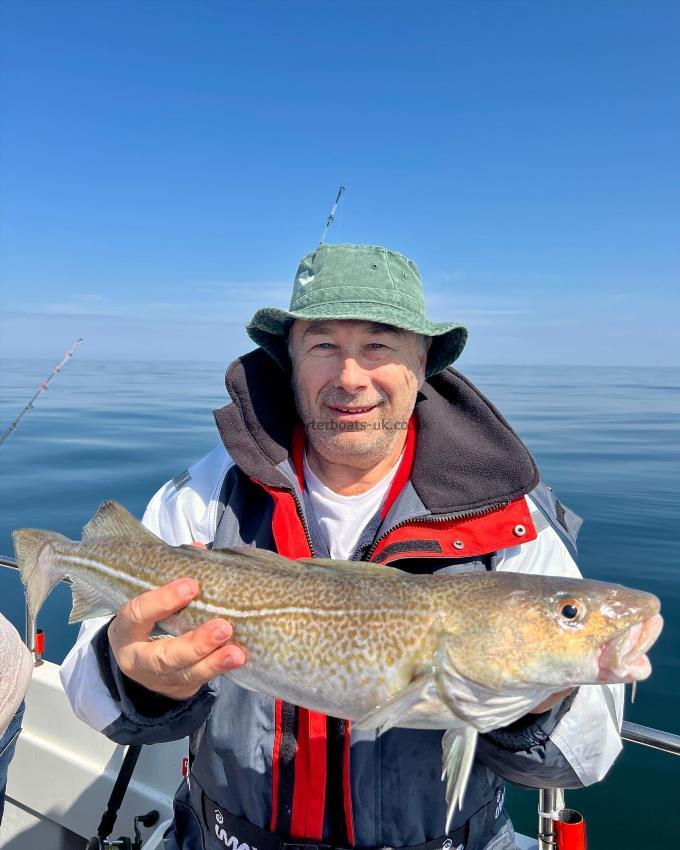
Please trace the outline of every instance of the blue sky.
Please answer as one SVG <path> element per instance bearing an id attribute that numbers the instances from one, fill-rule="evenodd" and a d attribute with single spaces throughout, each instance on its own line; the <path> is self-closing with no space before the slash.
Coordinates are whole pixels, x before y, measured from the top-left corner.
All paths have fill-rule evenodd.
<path id="1" fill-rule="evenodd" d="M 471 341 L 460 363 L 523 363 L 680 365 L 677 341 L 679 306 L 680 4 L 655 0 L 540 2 L 370 2 L 171 2 L 87 2 L 7 0 L 3 3 L 0 249 L 0 354 L 55 358 L 78 336 L 85 337 L 78 358 L 225 360 L 250 346 L 241 327 L 259 305 L 286 306 L 296 263 L 317 242 L 338 185 L 349 187 L 328 240 L 384 244 L 412 256 L 422 269 L 431 317 L 468 323 Z"/>

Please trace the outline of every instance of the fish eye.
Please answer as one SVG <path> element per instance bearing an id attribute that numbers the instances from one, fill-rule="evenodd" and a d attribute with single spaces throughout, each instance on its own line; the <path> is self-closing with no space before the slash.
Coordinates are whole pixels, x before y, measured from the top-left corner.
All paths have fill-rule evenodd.
<path id="1" fill-rule="evenodd" d="M 585 606 L 577 600 L 572 598 L 563 598 L 557 602 L 557 612 L 561 618 L 569 624 L 575 623 L 581 620 L 585 614 Z"/>

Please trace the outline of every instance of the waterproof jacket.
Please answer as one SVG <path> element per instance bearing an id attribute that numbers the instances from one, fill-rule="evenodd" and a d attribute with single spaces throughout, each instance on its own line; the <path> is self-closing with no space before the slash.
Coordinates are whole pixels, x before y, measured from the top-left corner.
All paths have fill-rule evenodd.
<path id="1" fill-rule="evenodd" d="M 150 692 L 125 677 L 115 664 L 101 619 L 87 623 L 62 668 L 62 680 L 77 715 L 119 743 L 152 743 L 190 736 L 190 777 L 180 788 L 175 802 L 175 826 L 166 839 L 167 849 L 222 848 L 229 839 L 205 799 L 253 825 L 287 836 L 349 847 L 409 847 L 443 837 L 446 807 L 441 772 L 441 731 L 393 729 L 378 738 L 373 731 L 353 731 L 347 722 L 302 709 L 238 687 L 226 676 L 202 688 L 192 699 L 178 703 Z M 532 456 L 497 410 L 461 374 L 449 369 L 431 378 L 419 393 L 402 460 L 383 509 L 368 521 L 353 557 L 420 573 L 500 569 L 579 576 L 578 570 L 554 528 L 573 541 L 580 521 L 542 483 Z M 304 489 L 301 439 L 290 389 L 281 372 L 260 349 L 235 361 L 227 372 L 227 387 L 233 402 L 214 414 L 223 445 L 161 488 L 148 506 L 143 523 L 171 545 L 199 542 L 218 548 L 249 544 L 291 557 L 327 556 L 327 549 Z M 507 728 L 480 736 L 462 812 L 457 813 L 452 829 L 465 825 L 465 850 L 513 848 L 512 828 L 503 809 L 504 780 L 528 787 L 577 787 L 601 779 L 620 750 L 621 687 L 587 686 L 543 715 L 529 715 Z"/>

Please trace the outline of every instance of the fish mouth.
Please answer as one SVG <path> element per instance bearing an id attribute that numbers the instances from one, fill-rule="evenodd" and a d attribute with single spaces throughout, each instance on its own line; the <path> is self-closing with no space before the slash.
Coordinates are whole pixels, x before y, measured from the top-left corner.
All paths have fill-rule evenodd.
<path id="1" fill-rule="evenodd" d="M 663 627 L 663 618 L 657 613 L 626 630 L 603 646 L 598 653 L 598 681 L 605 683 L 627 683 L 644 680 L 651 674 L 651 664 L 646 655 L 647 650 L 655 643 Z"/>

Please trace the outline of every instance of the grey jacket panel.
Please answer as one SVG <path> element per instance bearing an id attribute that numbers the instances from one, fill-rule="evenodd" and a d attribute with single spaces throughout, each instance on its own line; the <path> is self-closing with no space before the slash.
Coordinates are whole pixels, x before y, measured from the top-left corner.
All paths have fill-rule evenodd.
<path id="1" fill-rule="evenodd" d="M 245 545 L 276 551 L 272 530 L 273 501 L 265 491 L 256 485 L 236 466 L 232 466 L 227 473 L 220 496 L 220 511 L 215 538 L 212 544 L 213 550 L 233 546 Z"/>
<path id="2" fill-rule="evenodd" d="M 353 809 L 357 843 L 364 846 L 407 846 L 421 844 L 443 835 L 446 816 L 446 806 L 441 775 L 443 733 L 439 731 L 406 729 L 391 729 L 378 739 L 374 730 L 352 732 L 350 763 L 351 767 Z M 456 813 L 453 824 L 454 830 L 464 824 L 497 795 L 505 783 L 476 760 L 469 780 L 462 811 Z M 505 820 L 505 814 L 499 811 L 498 829 Z"/>
<path id="3" fill-rule="evenodd" d="M 564 788 L 580 788 L 582 784 L 572 767 L 549 737 L 563 715 L 569 708 L 575 696 L 575 691 L 548 711 L 540 715 L 524 717 L 504 729 L 495 730 L 479 737 L 476 755 L 486 766 L 517 786 L 525 788 L 559 787 Z"/>
<path id="4" fill-rule="evenodd" d="M 578 552 L 576 543 L 579 532 L 584 520 L 559 500 L 551 487 L 542 480 L 528 495 L 539 508 L 555 530 L 566 540 L 573 551 Z"/>
<path id="5" fill-rule="evenodd" d="M 193 735 L 190 742 L 191 772 L 208 795 L 217 800 L 230 813 L 262 828 L 268 828 L 272 805 L 272 762 L 275 726 L 275 701 L 265 696 L 239 687 L 224 676 L 217 680 L 218 696 L 208 722 Z"/>
<path id="6" fill-rule="evenodd" d="M 508 753 L 497 746 L 493 739 L 487 735 L 479 736 L 476 757 L 490 769 L 518 787 L 539 789 L 549 787 L 574 789 L 584 787 L 575 772 L 554 743 L 549 740 L 538 742 L 528 750 Z"/>

